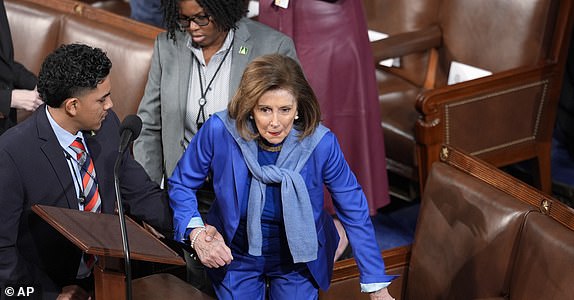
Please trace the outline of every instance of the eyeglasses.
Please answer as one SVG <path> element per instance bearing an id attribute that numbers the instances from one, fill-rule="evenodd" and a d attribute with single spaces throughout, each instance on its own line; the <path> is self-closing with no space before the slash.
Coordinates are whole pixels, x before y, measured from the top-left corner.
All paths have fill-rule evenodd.
<path id="1" fill-rule="evenodd" d="M 177 22 L 179 26 L 182 30 L 188 29 L 192 21 L 199 26 L 205 26 L 209 24 L 210 20 L 210 16 L 206 14 L 203 15 L 198 15 L 190 17 L 188 16 L 184 16 L 182 15 L 178 17 Z"/>

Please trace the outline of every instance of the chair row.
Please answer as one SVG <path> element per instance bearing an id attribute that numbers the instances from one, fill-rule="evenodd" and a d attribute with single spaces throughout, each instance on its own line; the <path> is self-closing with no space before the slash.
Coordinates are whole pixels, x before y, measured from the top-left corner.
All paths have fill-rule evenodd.
<path id="1" fill-rule="evenodd" d="M 551 188 L 550 161 L 551 138 L 573 19 L 573 0 L 503 0 L 481 1 L 453 0 L 364 0 L 370 28 L 387 33 L 389 37 L 372 43 L 374 61 L 377 65 L 382 127 L 385 136 L 387 163 L 390 172 L 418 183 L 422 190 L 429 171 L 443 144 L 452 145 L 500 167 L 532 159 L 537 187 L 550 194 Z M 378 62 L 385 59 L 398 57 L 400 66 L 381 66 Z"/>
<path id="2" fill-rule="evenodd" d="M 403 275 L 391 283 L 389 290 L 396 299 L 570 299 L 574 289 L 571 283 L 574 277 L 570 264 L 574 259 L 574 209 L 523 183 L 493 166 L 475 157 L 449 147 L 442 147 L 440 156 L 431 169 L 422 198 L 416 232 L 412 246 L 391 249 L 382 253 L 388 273 Z M 369 298 L 357 289 L 358 274 L 355 262 L 351 259 L 335 263 L 332 287 L 328 292 L 321 294 L 321 299 L 356 299 Z"/>

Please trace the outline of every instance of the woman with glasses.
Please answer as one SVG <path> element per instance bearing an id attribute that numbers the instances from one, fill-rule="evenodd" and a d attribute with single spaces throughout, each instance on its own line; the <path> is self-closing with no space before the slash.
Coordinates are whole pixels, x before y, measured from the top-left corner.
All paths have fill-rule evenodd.
<path id="1" fill-rule="evenodd" d="M 167 31 L 156 38 L 152 60 L 144 95 L 139 106 L 138 112 L 143 124 L 141 134 L 134 144 L 134 155 L 148 173 L 151 179 L 161 184 L 173 171 L 189 142 L 201 126 L 213 113 L 225 109 L 229 100 L 238 87 L 241 75 L 248 62 L 263 54 L 272 53 L 280 53 L 295 58 L 296 54 L 293 42 L 290 38 L 264 25 L 244 17 L 246 13 L 246 2 L 242 0 L 161 0 L 164 11 L 164 21 Z M 197 287 L 209 293 L 209 286 L 202 271 L 190 254 L 186 253 L 185 257 L 188 264 L 188 280 Z M 210 207 L 214 197 L 211 185 L 207 179 L 206 183 L 198 195 L 201 213 L 205 213 Z"/>
<path id="2" fill-rule="evenodd" d="M 188 144 L 199 128 L 214 112 L 225 109 L 229 100 L 237 88 L 242 73 L 248 62 L 261 55 L 269 53 L 280 53 L 295 58 L 296 54 L 294 44 L 290 38 L 264 25 L 244 17 L 246 13 L 246 2 L 242 0 L 163 0 L 164 20 L 167 31 L 157 36 L 146 89 L 137 113 L 143 121 L 143 130 L 134 145 L 134 155 L 155 182 L 161 183 L 165 177 L 169 177 Z"/>

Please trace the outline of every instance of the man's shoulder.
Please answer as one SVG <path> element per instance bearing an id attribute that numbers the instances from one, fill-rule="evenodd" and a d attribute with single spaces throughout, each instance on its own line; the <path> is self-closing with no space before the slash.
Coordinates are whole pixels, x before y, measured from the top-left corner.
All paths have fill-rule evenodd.
<path id="1" fill-rule="evenodd" d="M 14 150 L 17 152 L 24 148 L 36 139 L 38 138 L 38 135 L 34 120 L 33 115 L 24 121 L 9 129 L 4 133 L 0 137 L 0 149 L 7 149 Z"/>

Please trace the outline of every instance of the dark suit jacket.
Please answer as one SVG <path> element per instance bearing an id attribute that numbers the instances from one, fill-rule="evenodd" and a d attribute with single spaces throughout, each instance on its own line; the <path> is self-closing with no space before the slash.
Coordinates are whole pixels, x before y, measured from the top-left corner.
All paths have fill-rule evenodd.
<path id="1" fill-rule="evenodd" d="M 0 111 L 4 116 L 0 121 L 0 134 L 16 123 L 16 110 L 10 108 L 11 102 L 11 94 L 13 89 L 34 89 L 37 83 L 36 76 L 22 65 L 14 61 L 14 53 L 10 30 L 3 1 L 0 1 Z"/>
<path id="2" fill-rule="evenodd" d="M 61 287 L 73 281 L 76 276 L 81 255 L 81 251 L 31 211 L 31 205 L 38 204 L 74 209 L 78 209 L 77 197 L 72 176 L 62 149 L 47 119 L 45 105 L 41 105 L 32 116 L 0 136 L 0 219 L 2 223 L 0 227 L 0 287 L 6 283 L 30 283 L 41 285 L 44 294 L 57 293 Z M 171 216 L 165 193 L 147 175 L 144 170 L 127 151 L 124 156 L 119 176 L 120 186 L 125 212 L 137 219 L 145 221 L 155 227 L 167 231 L 171 230 Z M 119 139 L 119 120 L 111 110 L 96 135 L 84 134 L 89 151 L 94 161 L 102 204 L 102 213 L 114 213 L 116 198 L 113 173 L 114 164 L 118 155 Z"/>

